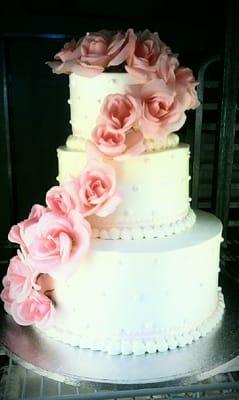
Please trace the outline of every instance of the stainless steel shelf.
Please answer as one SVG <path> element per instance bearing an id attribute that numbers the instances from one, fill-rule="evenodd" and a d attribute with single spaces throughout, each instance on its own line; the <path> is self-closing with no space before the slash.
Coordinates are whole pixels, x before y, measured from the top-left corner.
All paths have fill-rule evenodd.
<path id="1" fill-rule="evenodd" d="M 161 387 L 138 389 L 108 391 L 95 389 L 82 385 L 78 387 L 55 381 L 43 376 L 39 375 L 34 372 L 14 363 L 10 357 L 8 364 L 0 369 L 0 377 L 2 375 L 0 382 L 0 399 L 3 400 L 43 400 L 57 400 L 64 399 L 71 400 L 75 399 L 88 400 L 104 400 L 108 399 L 116 400 L 120 399 L 127 400 L 143 400 L 176 399 L 180 400 L 189 398 L 194 399 L 212 400 L 239 399 L 239 372 L 229 372 L 217 375 L 206 380 L 193 385 L 187 385 L 175 387 Z M 239 359 L 236 367 L 239 369 Z"/>

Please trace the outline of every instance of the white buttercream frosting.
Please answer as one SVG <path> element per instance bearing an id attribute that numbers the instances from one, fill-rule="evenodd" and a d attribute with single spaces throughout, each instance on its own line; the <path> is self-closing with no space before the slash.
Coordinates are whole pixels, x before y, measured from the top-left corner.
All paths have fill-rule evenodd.
<path id="1" fill-rule="evenodd" d="M 164 351 L 189 344 L 210 332 L 221 319 L 224 308 L 223 296 L 218 285 L 218 274 L 219 254 L 222 226 L 219 220 L 211 214 L 203 212 L 196 212 L 197 217 L 194 225 L 179 235 L 163 238 L 143 240 L 112 240 L 92 239 L 91 248 L 88 255 L 76 266 L 76 272 L 67 280 L 57 280 L 55 289 L 56 303 L 56 316 L 52 327 L 44 331 L 47 335 L 79 347 L 105 351 L 111 354 L 140 354 Z"/>
<path id="2" fill-rule="evenodd" d="M 122 162 L 111 160 L 107 161 L 115 168 L 117 185 L 122 194 L 122 201 L 114 213 L 104 218 L 93 216 L 89 217 L 91 226 L 101 232 L 100 237 L 109 238 L 113 238 L 120 237 L 125 239 L 132 238 L 141 238 L 142 234 L 147 237 L 154 237 L 157 229 L 159 231 L 158 236 L 167 236 L 174 233 L 175 228 L 179 233 L 192 220 L 187 218 L 190 209 L 189 198 L 189 164 L 188 160 L 189 146 L 185 144 L 181 144 L 173 148 L 167 149 L 163 151 L 155 151 L 137 156 L 131 158 Z M 66 147 L 60 147 L 58 150 L 59 172 L 58 182 L 63 183 L 68 176 L 78 176 L 85 167 L 87 161 L 85 152 L 70 150 Z"/>

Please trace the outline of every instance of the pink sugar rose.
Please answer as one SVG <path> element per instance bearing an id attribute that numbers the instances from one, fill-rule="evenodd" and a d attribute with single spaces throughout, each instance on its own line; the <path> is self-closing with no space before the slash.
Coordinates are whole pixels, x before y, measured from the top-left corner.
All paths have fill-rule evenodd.
<path id="1" fill-rule="evenodd" d="M 170 133 L 179 130 L 183 125 L 185 123 L 186 117 L 183 106 L 178 99 L 176 95 L 176 92 L 161 79 L 157 79 L 150 81 L 143 85 L 132 85 L 128 90 L 136 96 L 140 96 L 142 103 L 142 114 L 139 122 L 140 128 L 143 133 L 145 138 L 159 139 L 159 138 L 163 139 Z"/>
<path id="2" fill-rule="evenodd" d="M 111 166 L 95 160 L 91 160 L 83 173 L 78 177 L 73 177 L 66 182 L 67 188 L 71 194 L 72 197 L 78 199 L 79 203 L 80 212 L 86 217 L 90 215 L 95 214 L 100 217 L 104 217 L 114 212 L 121 200 L 121 194 L 116 189 L 116 184 L 115 171 Z"/>
<path id="3" fill-rule="evenodd" d="M 122 64 L 127 58 L 132 57 L 135 47 L 136 40 L 136 36 L 133 30 L 134 29 L 128 29 L 126 33 L 119 32 L 115 35 L 114 35 L 110 44 L 107 52 L 110 58 L 110 63 L 109 61 L 108 66 L 116 66 Z"/>
<path id="4" fill-rule="evenodd" d="M 29 265 L 21 259 L 18 254 L 18 256 L 13 257 L 10 261 L 6 276 L 3 281 L 3 285 L 8 288 L 8 294 L 11 299 L 17 302 L 21 302 L 25 300 L 28 296 L 35 285 L 35 280 L 37 275 Z"/>
<path id="5" fill-rule="evenodd" d="M 146 29 L 145 31 L 138 33 L 136 42 L 135 47 L 134 53 L 130 55 L 127 59 L 127 64 L 126 69 L 128 73 L 138 79 L 139 81 L 144 82 L 156 78 L 156 72 L 162 62 L 161 57 L 164 54 L 168 59 L 172 54 L 170 48 L 165 45 L 160 39 L 157 33 L 153 33 Z"/>
<path id="6" fill-rule="evenodd" d="M 112 158 L 116 160 L 124 160 L 133 156 L 137 155 L 141 153 L 145 150 L 144 139 L 143 135 L 140 131 L 136 131 L 132 129 L 125 133 L 107 131 L 109 130 L 103 125 L 98 125 L 95 129 L 92 135 L 93 140 L 95 144 L 101 153 L 107 157 Z"/>
<path id="7" fill-rule="evenodd" d="M 32 241 L 29 247 L 29 262 L 33 265 L 35 269 L 42 273 L 47 273 L 54 277 L 56 274 L 67 274 L 72 271 L 70 267 L 79 262 L 81 258 L 87 251 L 89 246 L 91 231 L 89 223 L 84 219 L 80 213 L 75 210 L 71 210 L 67 215 L 60 215 L 50 211 L 42 216 L 32 231 Z"/>
<path id="8" fill-rule="evenodd" d="M 138 101 L 130 94 L 111 94 L 113 95 L 108 95 L 102 105 L 100 115 L 98 119 L 98 123 L 105 126 L 108 131 L 119 133 L 124 133 L 135 127 L 140 114 L 140 109 Z"/>
<path id="9" fill-rule="evenodd" d="M 63 186 L 56 186 L 49 189 L 49 190 L 46 195 L 46 203 L 50 210 L 58 214 L 65 214 L 69 213 L 71 209 L 76 209 L 76 204 L 74 200 L 70 195 L 65 189 Z"/>
<path id="10" fill-rule="evenodd" d="M 24 326 L 28 326 L 34 324 L 42 325 L 47 323 L 53 316 L 54 312 L 54 308 L 52 302 L 48 297 L 41 293 L 34 290 L 28 296 L 23 302 L 18 303 L 14 301 L 11 306 L 11 314 L 14 320 L 19 324 Z"/>
<path id="11" fill-rule="evenodd" d="M 101 31 L 93 33 L 88 33 L 76 43 L 74 40 L 66 44 L 62 50 L 55 55 L 55 61 L 46 63 L 53 69 L 53 72 L 59 74 L 64 73 L 69 74 L 74 72 L 87 77 L 93 77 L 103 72 L 105 68 L 123 63 L 126 59 L 134 50 L 136 38 L 132 29 L 129 29 L 125 34 L 120 32 L 113 36 L 111 32 L 107 31 Z"/>
<path id="12" fill-rule="evenodd" d="M 191 70 L 192 69 L 186 68 L 181 67 L 176 70 L 175 74 L 176 84 L 176 89 L 178 97 L 183 105 L 184 105 L 185 110 L 194 109 L 196 109 L 200 104 L 197 94 L 196 89 L 195 89 L 198 84 L 198 83 L 195 79 Z"/>
<path id="13" fill-rule="evenodd" d="M 28 218 L 21 222 L 16 225 L 12 226 L 8 235 L 8 238 L 11 242 L 19 244 L 24 254 L 27 253 L 27 249 L 29 245 L 32 241 L 32 237 L 31 232 L 34 227 L 38 222 L 42 215 L 46 213 L 47 212 L 46 208 L 40 205 L 36 204 L 32 208 L 28 217 Z"/>

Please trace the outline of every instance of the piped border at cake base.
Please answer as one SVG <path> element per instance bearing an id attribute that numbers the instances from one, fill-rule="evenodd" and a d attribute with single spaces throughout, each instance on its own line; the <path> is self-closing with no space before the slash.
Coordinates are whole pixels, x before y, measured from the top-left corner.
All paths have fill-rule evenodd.
<path id="1" fill-rule="evenodd" d="M 159 334 L 138 337 L 134 339 L 120 338 L 106 338 L 103 340 L 87 333 L 84 337 L 80 335 L 61 329 L 53 327 L 46 330 L 41 329 L 35 326 L 35 329 L 45 335 L 53 339 L 79 348 L 106 352 L 112 355 L 141 355 L 147 353 L 165 352 L 169 350 L 173 350 L 179 347 L 183 347 L 192 343 L 205 336 L 212 331 L 221 320 L 223 316 L 225 306 L 224 297 L 221 291 L 221 286 L 218 289 L 218 301 L 216 309 L 213 314 L 206 319 L 198 326 L 193 329 L 184 331 L 177 335 L 175 333 Z M 175 328 L 172 332 L 178 331 Z"/>

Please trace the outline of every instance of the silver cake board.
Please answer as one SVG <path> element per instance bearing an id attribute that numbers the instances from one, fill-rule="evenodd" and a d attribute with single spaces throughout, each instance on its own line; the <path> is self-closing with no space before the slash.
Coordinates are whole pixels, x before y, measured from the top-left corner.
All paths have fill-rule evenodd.
<path id="1" fill-rule="evenodd" d="M 129 355 L 116 355 L 112 356 L 104 352 L 79 349 L 43 336 L 30 327 L 21 327 L 14 322 L 11 317 L 2 313 L 0 335 L 0 342 L 5 354 L 26 368 L 49 378 L 75 386 L 92 386 L 97 388 L 118 389 L 164 386 L 187 385 L 206 379 L 219 373 L 232 370 L 237 359 L 239 368 L 239 286 L 231 285 L 227 283 L 223 286 L 226 308 L 222 321 L 211 333 L 188 346 L 163 353 L 147 354 L 139 356 Z"/>

